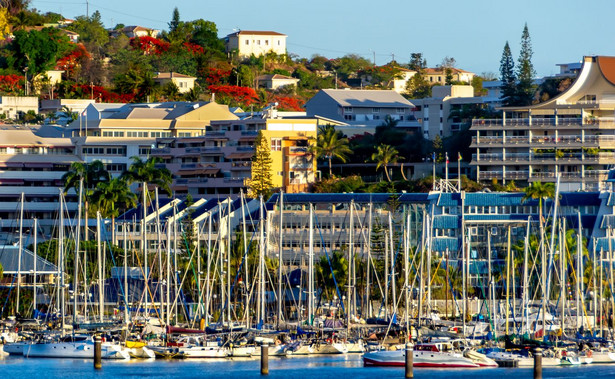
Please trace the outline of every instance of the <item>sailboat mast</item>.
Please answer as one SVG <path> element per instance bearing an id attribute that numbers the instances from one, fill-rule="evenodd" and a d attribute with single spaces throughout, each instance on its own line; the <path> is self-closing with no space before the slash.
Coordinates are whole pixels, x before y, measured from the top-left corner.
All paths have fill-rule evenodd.
<path id="1" fill-rule="evenodd" d="M 371 282 L 371 246 L 372 224 L 373 220 L 372 215 L 372 209 L 373 205 L 370 201 L 368 211 L 369 212 L 368 219 L 368 225 L 367 248 L 366 276 L 365 300 L 367 309 L 367 318 L 372 317 L 372 306 L 370 298 Z"/>
<path id="2" fill-rule="evenodd" d="M 129 302 L 128 298 L 129 294 L 128 279 L 128 265 L 127 263 L 128 259 L 127 255 L 128 255 L 127 245 L 126 224 L 122 224 L 123 234 L 123 239 L 124 261 L 124 315 L 126 327 L 128 327 L 129 321 L 129 314 L 128 307 Z"/>
<path id="3" fill-rule="evenodd" d="M 207 255 L 207 261 L 206 284 L 205 312 L 206 325 L 209 325 L 210 317 L 210 307 L 211 285 L 211 272 L 210 274 L 211 266 L 211 257 L 212 251 L 211 247 L 212 225 L 212 216 L 211 212 L 208 212 L 208 232 Z"/>
<path id="4" fill-rule="evenodd" d="M 37 237 L 38 221 L 36 217 L 33 220 L 33 253 L 34 257 L 33 262 L 33 310 L 36 311 L 37 307 L 37 262 L 38 258 L 37 249 Z"/>
<path id="5" fill-rule="evenodd" d="M 147 210 L 146 202 L 147 200 L 147 183 L 143 182 L 142 204 L 143 208 L 142 231 L 142 250 L 144 258 L 144 292 L 145 290 L 144 299 L 144 309 L 146 319 L 149 315 L 149 306 L 148 302 L 149 282 L 148 260 L 147 241 L 147 222 L 146 224 Z"/>
<path id="6" fill-rule="evenodd" d="M 73 323 L 75 324 L 77 320 L 77 307 L 79 290 L 78 272 L 79 274 L 79 251 L 80 243 L 81 221 L 82 203 L 83 183 L 83 179 L 80 179 L 79 184 L 78 204 L 77 219 L 75 238 L 74 261 L 74 278 L 73 287 L 74 291 L 73 314 Z"/>
<path id="7" fill-rule="evenodd" d="M 354 200 L 351 200 L 350 205 L 349 239 L 348 260 L 348 269 L 347 292 L 347 323 L 347 331 L 349 336 L 350 330 L 350 324 L 352 309 L 352 263 L 354 259 L 354 243 L 353 239 L 354 235 L 354 214 L 353 210 L 354 206 Z"/>
<path id="8" fill-rule="evenodd" d="M 313 209 L 313 205 L 311 202 L 309 205 L 309 238 L 308 261 L 308 325 L 312 325 L 313 320 L 314 306 L 314 279 L 313 275 L 314 265 L 314 251 L 313 247 L 314 241 Z"/>
<path id="9" fill-rule="evenodd" d="M 282 319 L 282 305 L 285 298 L 282 294 L 282 274 L 283 252 L 283 223 L 284 203 L 283 201 L 284 193 L 282 189 L 280 192 L 280 201 L 279 205 L 280 209 L 279 225 L 279 235 L 278 268 L 278 309 L 277 324 L 278 330 Z"/>
<path id="10" fill-rule="evenodd" d="M 104 307 L 104 279 L 102 267 L 103 257 L 101 246 L 101 236 L 102 232 L 101 225 L 101 220 L 100 211 L 97 211 L 96 217 L 97 219 L 97 248 L 98 278 L 99 282 L 98 289 L 99 316 L 100 323 L 104 322 L 103 321 Z"/>
<path id="11" fill-rule="evenodd" d="M 21 274 L 22 268 L 23 242 L 23 231 L 24 203 L 25 195 L 22 191 L 21 196 L 20 216 L 19 233 L 19 244 L 18 259 L 17 278 L 16 309 L 16 313 L 19 313 L 20 305 L 20 293 L 22 278 Z"/>
<path id="12" fill-rule="evenodd" d="M 60 274 L 60 286 L 59 293 L 60 291 L 61 317 L 61 325 L 62 329 L 61 334 L 64 335 L 65 323 L 65 316 L 66 312 L 65 305 L 65 269 L 64 242 L 64 202 L 65 204 L 64 194 L 61 189 L 60 194 L 60 218 L 59 239 L 59 243 L 58 248 L 59 252 Z"/>
<path id="13" fill-rule="evenodd" d="M 167 234 L 166 253 L 166 309 L 165 314 L 166 318 L 165 323 L 167 326 L 170 325 L 170 311 L 171 313 L 170 304 L 170 299 L 171 277 L 171 227 L 169 224 L 169 218 L 167 218 L 166 227 Z"/>
<path id="14" fill-rule="evenodd" d="M 231 321 L 231 259 L 231 211 L 232 213 L 231 205 L 232 203 L 230 197 L 226 200 L 228 201 L 228 206 L 226 228 L 227 236 L 226 234 L 227 242 L 226 259 L 227 265 L 226 270 L 227 282 L 226 280 L 227 290 L 227 305 L 226 309 L 227 313 L 227 319 L 230 325 Z"/>

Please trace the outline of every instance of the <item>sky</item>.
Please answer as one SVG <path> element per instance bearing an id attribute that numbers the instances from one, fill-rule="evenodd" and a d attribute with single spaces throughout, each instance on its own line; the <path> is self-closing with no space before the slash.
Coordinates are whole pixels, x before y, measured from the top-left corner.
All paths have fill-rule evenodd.
<path id="1" fill-rule="evenodd" d="M 439 0 L 435 1 L 397 0 L 370 1 L 366 0 L 311 0 L 307 1 L 287 0 L 228 0 L 220 1 L 198 0 L 88 0 L 90 13 L 98 10 L 106 27 L 112 27 L 119 23 L 167 30 L 174 6 L 179 9 L 181 21 L 188 21 L 201 18 L 216 23 L 221 38 L 238 30 L 268 30 L 287 34 L 287 52 L 308 58 L 316 54 L 334 58 L 353 53 L 375 61 L 377 65 L 387 64 L 394 57 L 398 63 L 408 63 L 411 53 L 422 53 L 430 68 L 440 64 L 445 57 L 453 57 L 456 61 L 456 67 L 479 74 L 491 73 L 499 77 L 499 64 L 504 45 L 508 41 L 516 61 L 519 51 L 521 34 L 526 23 L 529 29 L 534 54 L 532 60 L 538 77 L 559 73 L 557 64 L 579 62 L 587 55 L 615 55 L 615 34 L 613 30 L 613 0 L 513 0 Z M 31 0 L 30 7 L 43 12 L 52 11 L 70 18 L 86 14 L 86 0 Z"/>

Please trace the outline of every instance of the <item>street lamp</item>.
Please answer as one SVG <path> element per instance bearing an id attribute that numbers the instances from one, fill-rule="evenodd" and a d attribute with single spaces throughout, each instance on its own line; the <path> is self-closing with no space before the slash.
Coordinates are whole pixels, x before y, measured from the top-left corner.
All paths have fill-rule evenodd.
<path id="1" fill-rule="evenodd" d="M 25 77 L 25 94 L 27 97 L 29 93 L 28 88 L 28 79 L 27 77 L 28 67 L 25 67 L 23 71 L 24 71 Z"/>

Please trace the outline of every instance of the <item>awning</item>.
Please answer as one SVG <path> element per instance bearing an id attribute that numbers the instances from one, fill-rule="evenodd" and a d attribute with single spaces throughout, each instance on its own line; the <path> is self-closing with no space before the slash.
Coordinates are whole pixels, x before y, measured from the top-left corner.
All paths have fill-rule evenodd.
<path id="1" fill-rule="evenodd" d="M 255 153 L 251 152 L 236 152 L 225 156 L 226 159 L 249 159 L 253 157 Z"/>
<path id="2" fill-rule="evenodd" d="M 23 163 L 21 162 L 0 162 L 0 167 L 9 168 L 19 168 L 23 167 Z"/>

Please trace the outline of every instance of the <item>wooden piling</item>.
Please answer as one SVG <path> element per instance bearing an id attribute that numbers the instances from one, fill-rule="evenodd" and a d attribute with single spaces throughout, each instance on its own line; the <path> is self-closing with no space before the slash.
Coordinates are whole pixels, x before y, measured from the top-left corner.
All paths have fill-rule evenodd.
<path id="1" fill-rule="evenodd" d="M 413 378 L 413 350 L 411 345 L 410 344 L 406 344 L 405 353 L 405 377 L 406 379 Z"/>
<path id="2" fill-rule="evenodd" d="M 269 348 L 268 344 L 264 344 L 262 345 L 261 346 L 261 375 L 268 375 L 269 373 L 268 358 L 268 354 Z"/>
<path id="3" fill-rule="evenodd" d="M 534 376 L 533 374 L 534 379 L 542 379 L 542 349 L 538 348 L 537 348 L 534 355 L 534 372 L 533 370 Z"/>
<path id="4" fill-rule="evenodd" d="M 98 370 L 102 368 L 102 340 L 101 336 L 97 334 L 97 335 L 94 336 L 94 369 Z"/>

